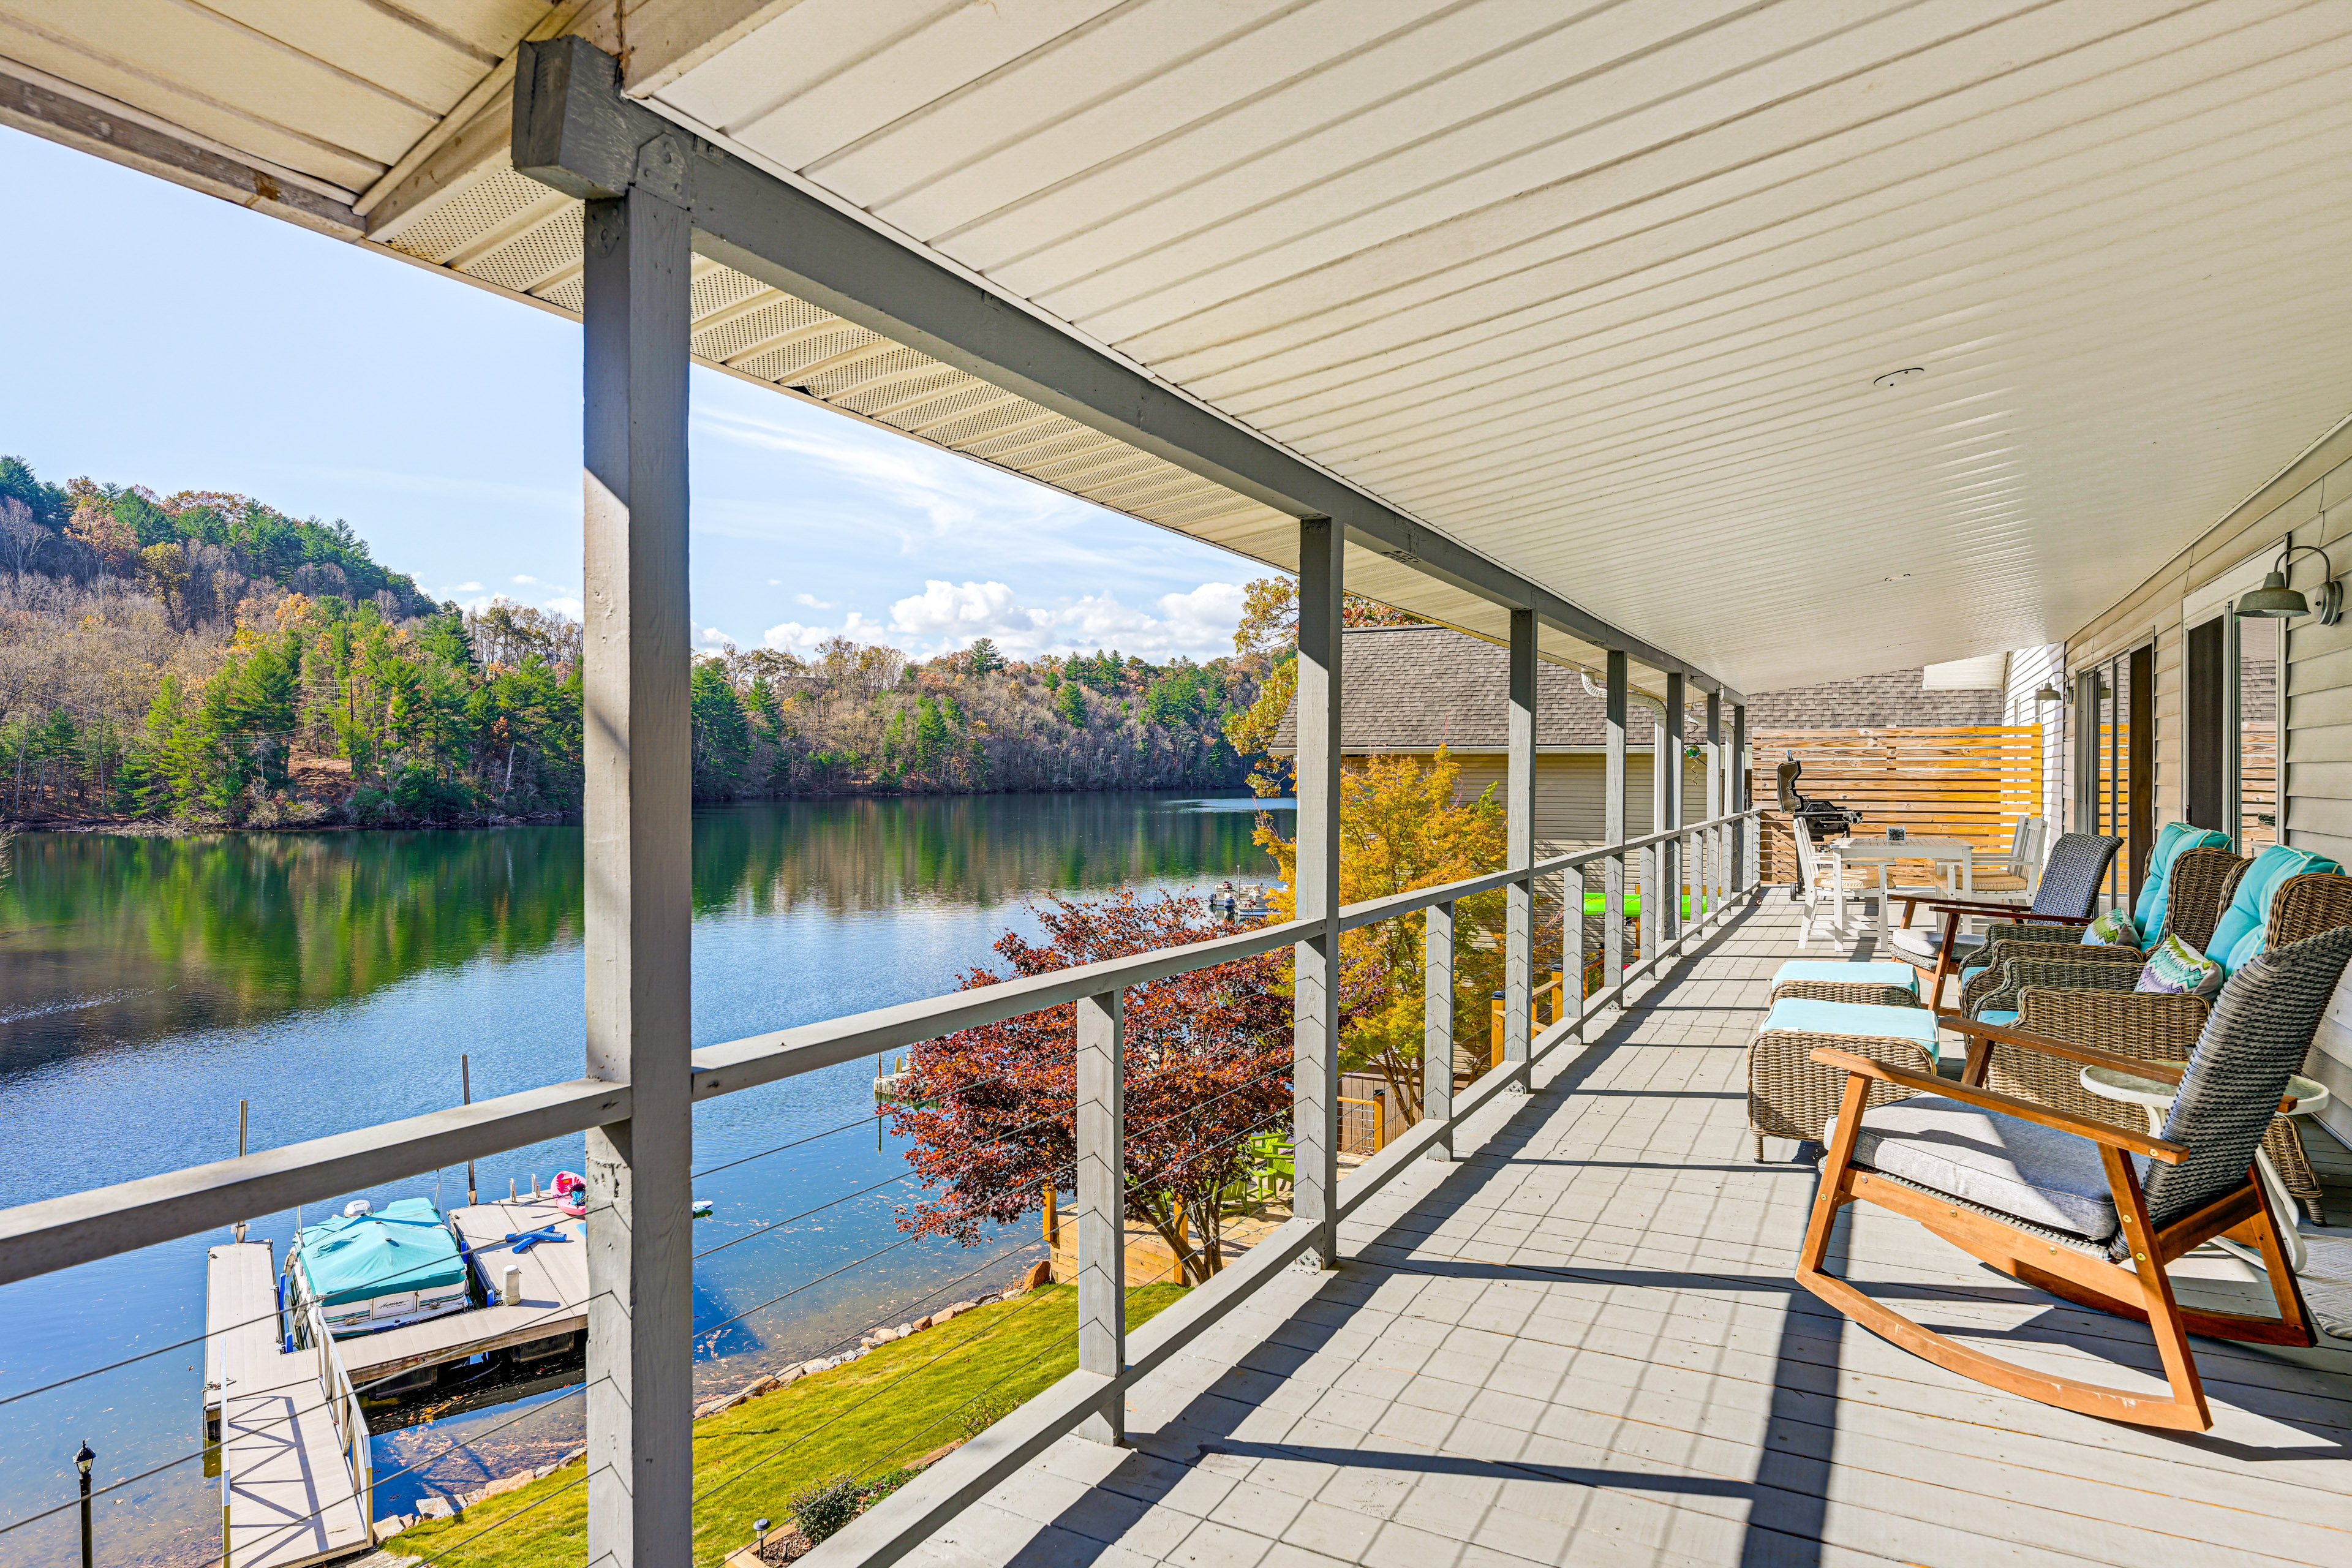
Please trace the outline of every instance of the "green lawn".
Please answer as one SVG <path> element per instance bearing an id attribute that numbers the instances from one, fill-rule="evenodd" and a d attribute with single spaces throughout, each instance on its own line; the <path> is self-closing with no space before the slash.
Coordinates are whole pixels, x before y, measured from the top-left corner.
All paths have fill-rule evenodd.
<path id="1" fill-rule="evenodd" d="M 878 1476 L 962 1436 L 974 1412 L 1000 1413 L 1045 1388 L 1076 1367 L 1076 1289 L 1057 1285 L 986 1307 L 693 1425 L 697 1493 L 721 1487 L 696 1505 L 695 1561 L 698 1568 L 716 1568 L 726 1553 L 749 1543 L 761 1516 L 782 1523 L 793 1495 L 835 1475 Z M 574 1464 L 523 1489 L 482 1501 L 465 1519 L 419 1524 L 388 1541 L 385 1550 L 468 1568 L 565 1568 L 586 1561 L 584 1465 Z M 1182 1296 L 1181 1288 L 1163 1284 L 1129 1289 L 1127 1320 L 1131 1330 Z"/>

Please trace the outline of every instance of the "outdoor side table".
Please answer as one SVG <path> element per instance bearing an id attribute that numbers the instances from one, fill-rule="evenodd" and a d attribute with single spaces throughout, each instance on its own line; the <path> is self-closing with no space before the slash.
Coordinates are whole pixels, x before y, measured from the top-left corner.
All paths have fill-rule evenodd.
<path id="1" fill-rule="evenodd" d="M 2142 1106 L 2151 1135 L 2160 1136 L 2178 1086 L 2105 1067 L 2084 1066 L 2078 1077 L 2084 1090 L 2099 1098 Z M 2300 1273 L 2306 1265 L 2306 1249 L 2298 1231 L 2296 1204 L 2267 1152 L 2258 1147 L 2254 1158 L 2292 1268 Z M 2291 1075 L 2285 1095 L 2295 1102 L 2290 1115 L 2306 1114 L 2329 1098 L 2326 1087 L 2303 1075 Z M 2260 1267 L 2258 1252 L 2223 1237 L 2213 1243 Z"/>

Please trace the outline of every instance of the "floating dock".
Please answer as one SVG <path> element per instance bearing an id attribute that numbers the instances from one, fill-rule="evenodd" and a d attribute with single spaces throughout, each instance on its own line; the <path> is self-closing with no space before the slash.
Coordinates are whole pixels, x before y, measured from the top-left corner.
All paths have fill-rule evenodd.
<path id="1" fill-rule="evenodd" d="M 294 1568 L 363 1550 L 374 1542 L 362 1481 L 349 1462 L 338 1417 L 321 1382 L 320 1356 L 310 1349 L 285 1354 L 276 1308 L 276 1266 L 271 1243 L 255 1241 L 214 1247 L 208 1253 L 205 1415 L 207 1441 L 218 1444 L 207 1470 L 223 1474 L 226 1557 L 236 1568 Z"/>
<path id="2" fill-rule="evenodd" d="M 583 1226 L 548 1201 L 523 1200 L 460 1206 L 447 1215 L 471 1260 L 476 1300 L 493 1303 L 383 1332 L 333 1340 L 329 1359 L 314 1346 L 285 1351 L 287 1329 L 278 1310 L 278 1262 L 271 1242 L 251 1241 L 215 1247 L 208 1252 L 205 1416 L 210 1474 L 223 1474 L 227 1545 L 233 1568 L 295 1568 L 364 1550 L 373 1544 L 372 1495 L 363 1432 L 353 1447 L 344 1425 L 364 1423 L 357 1399 L 394 1392 L 369 1387 L 415 1373 L 421 1385 L 433 1369 L 501 1351 L 568 1349 L 585 1330 L 589 1283 Z M 567 1237 L 515 1253 L 510 1238 L 546 1228 Z M 510 1306 L 498 1300 L 509 1265 L 519 1269 L 520 1300 Z"/>

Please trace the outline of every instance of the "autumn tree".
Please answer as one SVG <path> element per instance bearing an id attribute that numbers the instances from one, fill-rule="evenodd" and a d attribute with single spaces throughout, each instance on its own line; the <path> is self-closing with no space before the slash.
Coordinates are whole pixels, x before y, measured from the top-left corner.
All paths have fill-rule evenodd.
<path id="1" fill-rule="evenodd" d="M 1278 955 L 1264 954 L 1127 988 L 1124 1038 L 1127 1217 L 1152 1228 L 1187 1265 L 1187 1280 L 1204 1279 L 1221 1268 L 1220 1194 L 1245 1173 L 1244 1142 L 1255 1132 L 1284 1130 L 1291 1103 L 1291 1004 Z M 987 1226 L 1010 1223 L 1040 1210 L 1045 1186 L 1075 1194 L 1076 1006 L 1072 1004 L 952 1034 L 914 1047 L 903 1094 L 891 1111 L 895 1129 L 913 1141 L 908 1163 L 938 1195 L 901 1211 L 900 1228 L 977 1244 Z M 974 968 L 962 981 L 966 989 L 1227 935 L 1200 900 L 1162 897 L 1147 903 L 1125 889 L 1108 900 L 1039 907 L 1043 942 L 1008 931 L 994 943 L 1002 968 Z"/>
<path id="2" fill-rule="evenodd" d="M 1263 798 L 1284 795 L 1293 784 L 1291 764 L 1265 753 L 1296 695 L 1298 611 L 1295 579 L 1272 576 L 1245 584 L 1244 610 L 1234 637 L 1237 654 L 1258 661 L 1265 668 L 1254 702 L 1226 717 L 1223 730 L 1234 750 L 1244 756 L 1261 752 L 1247 781 L 1253 791 Z M 1345 594 L 1341 608 L 1342 626 L 1350 628 L 1426 624 L 1423 618 L 1354 594 Z"/>
<path id="3" fill-rule="evenodd" d="M 1467 879 L 1502 868 L 1507 852 L 1506 811 L 1492 787 L 1468 802 L 1457 799 L 1459 766 L 1444 748 L 1428 759 L 1378 753 L 1341 773 L 1339 901 L 1350 904 Z M 1341 1038 L 1343 1069 L 1378 1071 L 1411 1121 L 1421 1117 L 1424 1007 L 1423 966 L 1425 919 L 1416 913 L 1342 933 L 1342 995 L 1352 1011 Z M 1506 894 L 1498 889 L 1456 901 L 1455 1039 L 1458 1045 L 1482 1038 L 1489 1027 L 1487 1000 L 1498 984 Z M 1275 897 L 1279 919 L 1295 919 L 1296 844 L 1276 834 L 1270 817 L 1260 816 L 1255 840 L 1276 859 L 1283 885 Z"/>

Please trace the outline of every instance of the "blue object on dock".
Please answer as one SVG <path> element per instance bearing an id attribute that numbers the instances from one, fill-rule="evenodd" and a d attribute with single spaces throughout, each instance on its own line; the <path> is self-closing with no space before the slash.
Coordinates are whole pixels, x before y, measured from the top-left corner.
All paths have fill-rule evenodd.
<path id="1" fill-rule="evenodd" d="M 541 1242 L 568 1242 L 571 1238 L 555 1227 L 550 1226 L 524 1233 L 510 1233 L 505 1238 L 505 1244 L 514 1255 L 521 1255 Z"/>
<path id="2" fill-rule="evenodd" d="M 711 1217 L 714 1213 L 714 1205 L 712 1200 L 703 1199 L 693 1199 L 691 1205 L 691 1216 L 695 1218 Z"/>

